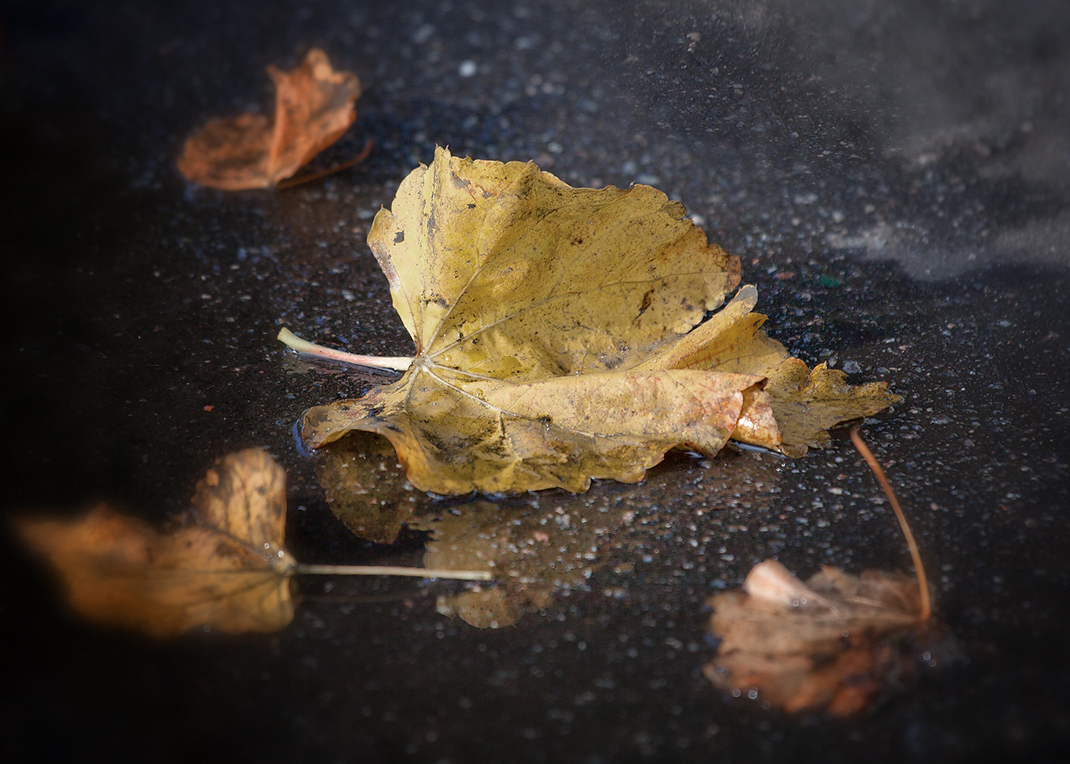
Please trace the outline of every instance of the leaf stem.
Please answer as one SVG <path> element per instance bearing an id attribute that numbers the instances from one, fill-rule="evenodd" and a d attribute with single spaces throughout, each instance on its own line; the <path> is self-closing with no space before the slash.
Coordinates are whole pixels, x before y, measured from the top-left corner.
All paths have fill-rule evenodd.
<path id="1" fill-rule="evenodd" d="M 472 571 L 390 566 L 364 566 L 299 564 L 295 570 L 296 574 L 323 575 L 384 575 L 465 580 L 492 580 L 492 574 L 488 571 Z"/>
<path id="2" fill-rule="evenodd" d="M 919 586 L 921 603 L 919 618 L 923 621 L 929 620 L 931 613 L 931 605 L 930 594 L 924 567 L 922 563 L 920 553 L 912 533 L 895 495 L 887 479 L 881 466 L 860 436 L 856 425 L 849 433 L 856 448 L 863 457 L 875 475 L 886 495 L 898 520 L 907 542 L 916 572 Z"/>
<path id="3" fill-rule="evenodd" d="M 362 150 L 356 157 L 323 170 L 296 177 L 292 177 L 279 181 L 276 185 L 276 189 L 284 189 L 301 185 L 355 166 L 364 160 L 371 152 L 373 142 L 369 137 L 366 141 Z"/>
<path id="4" fill-rule="evenodd" d="M 296 351 L 329 360 L 355 365 L 406 372 L 412 362 L 412 357 L 381 357 L 355 354 L 329 348 L 307 341 L 296 336 L 288 328 L 282 328 L 276 338 Z"/>

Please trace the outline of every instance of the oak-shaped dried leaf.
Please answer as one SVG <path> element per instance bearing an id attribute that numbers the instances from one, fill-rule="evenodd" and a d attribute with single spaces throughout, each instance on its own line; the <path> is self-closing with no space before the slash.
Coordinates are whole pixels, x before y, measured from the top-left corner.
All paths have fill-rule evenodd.
<path id="1" fill-rule="evenodd" d="M 378 212 L 368 241 L 389 282 L 394 306 L 416 344 L 416 355 L 399 382 L 376 388 L 362 398 L 309 409 L 303 421 L 303 437 L 313 448 L 358 428 L 390 438 L 415 487 L 436 493 L 511 492 L 556 487 L 583 492 L 594 477 L 636 482 L 673 447 L 684 445 L 712 455 L 733 438 L 787 453 L 800 453 L 821 439 L 830 423 L 880 411 L 896 399 L 878 385 L 852 389 L 822 366 L 812 372 L 757 329 L 765 318 L 750 313 L 757 296 L 753 287 L 745 287 L 725 306 L 724 301 L 740 282 L 740 260 L 711 243 L 680 206 L 652 187 L 575 189 L 530 163 L 461 160 L 438 148 L 432 165 L 416 169 L 402 182 L 391 209 Z"/>
<path id="2" fill-rule="evenodd" d="M 828 566 L 803 583 L 779 563 L 768 559 L 751 569 L 741 590 L 716 595 L 709 601 L 714 611 L 709 631 L 721 639 L 716 658 L 704 668 L 707 676 L 716 686 L 729 691 L 756 692 L 765 702 L 790 712 L 823 710 L 834 716 L 846 716 L 862 710 L 892 679 L 910 672 L 915 662 L 905 648 L 928 624 L 920 616 L 920 600 L 917 580 L 868 570 L 858 578 Z"/>
<path id="3" fill-rule="evenodd" d="M 198 482 L 192 508 L 171 533 L 161 533 L 141 520 L 120 514 L 102 504 L 84 517 L 71 520 L 24 518 L 18 521 L 19 530 L 32 547 L 47 557 L 60 575 L 73 609 L 91 620 L 162 637 L 180 634 L 196 626 L 206 626 L 226 632 L 271 632 L 285 627 L 294 616 L 288 581 L 297 564 L 283 546 L 285 518 L 285 473 L 265 451 L 253 448 L 226 456 Z"/>
<path id="4" fill-rule="evenodd" d="M 277 88 L 274 120 L 260 114 L 248 114 L 211 120 L 187 140 L 177 164 L 179 170 L 190 181 L 225 190 L 237 190 L 272 187 L 292 175 L 318 153 L 338 140 L 355 120 L 354 102 L 361 93 L 358 77 L 349 71 L 334 71 L 322 49 L 311 49 L 297 68 L 287 73 L 270 65 L 267 70 Z"/>

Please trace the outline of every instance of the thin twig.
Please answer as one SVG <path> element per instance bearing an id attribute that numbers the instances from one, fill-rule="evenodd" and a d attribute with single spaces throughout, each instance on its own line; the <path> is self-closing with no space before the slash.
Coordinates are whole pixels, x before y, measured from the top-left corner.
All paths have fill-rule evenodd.
<path id="1" fill-rule="evenodd" d="M 362 366 L 399 371 L 406 371 L 412 363 L 412 357 L 384 357 L 370 356 L 350 353 L 325 347 L 300 338 L 295 335 L 287 328 L 282 328 L 277 335 L 277 339 L 296 351 L 324 359 Z"/>
<path id="2" fill-rule="evenodd" d="M 931 616 L 931 605 L 929 589 L 925 572 L 918 547 L 905 517 L 900 507 L 894 492 L 887 479 L 881 466 L 859 435 L 859 429 L 856 425 L 850 432 L 852 441 L 875 475 L 886 495 L 898 520 L 903 533 L 906 539 L 916 572 L 919 586 L 921 603 L 919 619 L 926 622 Z"/>
<path id="3" fill-rule="evenodd" d="M 471 571 L 389 566 L 310 565 L 299 564 L 296 569 L 296 574 L 325 575 L 384 575 L 483 581 L 492 580 L 492 574 L 488 571 Z"/>
<path id="4" fill-rule="evenodd" d="M 354 158 L 320 171 L 286 179 L 279 181 L 276 185 L 276 189 L 283 189 L 295 187 L 341 171 L 354 166 L 366 159 L 372 148 L 373 142 L 370 138 L 367 139 L 361 152 Z"/>

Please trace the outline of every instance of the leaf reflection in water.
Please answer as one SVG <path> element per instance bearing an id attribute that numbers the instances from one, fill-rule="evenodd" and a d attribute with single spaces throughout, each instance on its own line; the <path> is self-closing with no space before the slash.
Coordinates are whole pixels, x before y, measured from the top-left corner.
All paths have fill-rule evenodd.
<path id="1" fill-rule="evenodd" d="M 604 507 L 591 507 L 571 496 L 557 496 L 560 502 L 546 501 L 520 506 L 478 501 L 443 512 L 425 515 L 417 520 L 413 527 L 433 532 L 424 558 L 427 564 L 455 565 L 463 562 L 474 570 L 492 570 L 498 582 L 497 588 L 481 591 L 471 590 L 458 595 L 439 597 L 439 612 L 456 616 L 478 628 L 497 628 L 514 624 L 526 612 L 549 606 L 554 592 L 581 586 L 599 564 L 605 546 L 626 520 L 626 510 L 607 511 Z"/>
<path id="2" fill-rule="evenodd" d="M 396 540 L 402 528 L 412 517 L 415 512 L 431 506 L 434 502 L 428 495 L 414 490 L 408 482 L 393 448 L 385 438 L 370 433 L 356 432 L 324 449 L 325 455 L 317 465 L 317 478 L 324 489 L 331 511 L 358 537 L 378 543 L 391 544 Z"/>
<path id="3" fill-rule="evenodd" d="M 595 571 L 611 566 L 617 571 L 604 574 L 619 579 L 602 582 L 608 590 L 630 597 L 633 570 L 673 563 L 672 579 L 687 570 L 721 572 L 726 563 L 725 548 L 740 554 L 769 554 L 762 544 L 779 544 L 780 532 L 773 502 L 780 478 L 779 459 L 768 454 L 734 453 L 709 462 L 675 452 L 640 484 L 598 483 L 585 495 L 548 491 L 496 501 L 481 498 L 462 502 L 439 499 L 411 488 L 389 442 L 375 434 L 355 433 L 327 447 L 316 471 L 335 515 L 357 536 L 380 543 L 394 543 L 403 527 L 429 532 L 424 564 L 430 567 L 492 571 L 496 582 L 438 597 L 438 610 L 478 628 L 499 628 L 517 623 L 527 613 L 549 608 L 556 592 L 585 587 Z"/>

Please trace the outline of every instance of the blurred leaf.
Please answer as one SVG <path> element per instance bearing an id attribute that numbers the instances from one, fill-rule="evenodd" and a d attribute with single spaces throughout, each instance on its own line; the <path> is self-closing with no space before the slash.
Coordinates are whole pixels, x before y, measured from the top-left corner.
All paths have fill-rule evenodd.
<path id="1" fill-rule="evenodd" d="M 71 520 L 24 518 L 16 523 L 30 545 L 47 556 L 60 575 L 74 609 L 89 619 L 158 636 L 176 635 L 200 625 L 228 632 L 271 632 L 285 627 L 294 616 L 288 583 L 297 563 L 283 547 L 286 503 L 284 472 L 264 450 L 251 449 L 225 456 L 197 485 L 192 507 L 171 533 L 160 533 L 141 520 L 119 514 L 102 504 L 82 518 Z"/>
<path id="2" fill-rule="evenodd" d="M 834 716 L 847 716 L 863 709 L 890 681 L 910 672 L 916 661 L 904 647 L 928 629 L 928 621 L 921 618 L 917 580 L 868 570 L 857 578 L 827 565 L 804 584 L 779 563 L 769 559 L 752 568 L 741 590 L 716 595 L 709 601 L 714 610 L 709 631 L 721 639 L 716 658 L 704 668 L 707 676 L 715 685 L 725 690 L 756 691 L 763 700 L 786 711 L 823 710 Z"/>
<path id="3" fill-rule="evenodd" d="M 318 153 L 338 140 L 355 120 L 354 102 L 362 92 L 358 78 L 351 72 L 333 70 L 323 50 L 311 49 L 299 67 L 288 73 L 269 65 L 268 72 L 276 86 L 276 104 L 274 122 L 262 114 L 248 114 L 212 120 L 187 140 L 177 164 L 181 173 L 190 181 L 225 190 L 237 190 L 274 187 L 282 180 L 288 178 Z"/>

